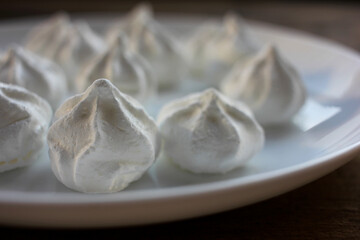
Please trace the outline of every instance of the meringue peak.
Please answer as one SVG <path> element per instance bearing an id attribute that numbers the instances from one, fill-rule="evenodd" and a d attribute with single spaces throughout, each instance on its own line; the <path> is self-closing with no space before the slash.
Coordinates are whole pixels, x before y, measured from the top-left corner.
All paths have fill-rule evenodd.
<path id="1" fill-rule="evenodd" d="M 143 2 L 143 3 L 138 4 L 131 12 L 128 17 L 132 20 L 136 21 L 140 21 L 143 22 L 153 18 L 153 11 L 152 6 L 148 3 Z"/>
<path id="2" fill-rule="evenodd" d="M 56 13 L 48 20 L 58 24 L 69 23 L 70 21 L 70 16 L 65 12 L 60 12 Z"/>
<path id="3" fill-rule="evenodd" d="M 66 74 L 68 82 L 68 88 L 71 92 L 75 92 L 75 83 L 71 80 L 78 74 L 80 69 L 88 62 L 88 60 L 101 53 L 106 49 L 105 43 L 102 38 L 95 33 L 86 22 L 80 21 L 72 23 L 69 17 L 55 16 L 39 25 L 30 31 L 27 38 L 26 48 L 39 55 L 47 58 L 59 64 Z"/>
<path id="4" fill-rule="evenodd" d="M 261 59 L 262 60 L 270 63 L 275 64 L 280 61 L 282 60 L 282 59 L 276 47 L 272 44 L 267 44 L 269 45 L 264 46 L 262 50 L 259 52 L 258 57 L 257 59 Z"/>
<path id="5" fill-rule="evenodd" d="M 112 89 L 116 87 L 108 80 L 103 78 L 101 79 L 99 79 L 95 80 L 91 87 L 88 89 L 91 91 L 95 90 L 94 89 L 98 91 L 100 90 L 101 91 L 105 89 L 105 91 L 109 91 L 107 90 Z"/>
<path id="6" fill-rule="evenodd" d="M 21 86 L 37 94 L 47 100 L 53 108 L 56 108 L 65 95 L 66 93 L 66 78 L 61 68 L 49 60 L 38 56 L 32 52 L 28 51 L 17 45 L 13 45 L 5 54 L 0 61 L 0 82 L 12 84 Z"/>
<path id="7" fill-rule="evenodd" d="M 119 91 L 108 79 L 96 79 L 93 83 L 84 93 L 75 96 L 69 99 L 59 108 L 55 114 L 56 120 L 64 117 L 70 114 L 76 114 L 76 116 L 85 117 L 83 116 L 95 118 L 100 117 L 103 121 L 107 121 L 114 126 L 119 126 L 128 123 L 127 128 L 135 129 L 135 131 L 146 128 L 141 121 L 135 121 L 139 116 L 145 123 L 145 125 L 151 125 L 152 129 L 156 126 L 146 118 L 147 114 L 141 105 L 135 100 Z M 85 116 L 83 112 L 87 112 Z"/>
<path id="8" fill-rule="evenodd" d="M 219 97 L 219 93 L 216 89 L 212 88 L 208 88 L 210 89 L 206 89 L 201 96 L 200 98 L 207 106 L 210 103 L 214 103 Z"/>
<path id="9" fill-rule="evenodd" d="M 171 88 L 179 84 L 186 70 L 185 57 L 180 45 L 174 37 L 159 23 L 153 18 L 152 11 L 146 9 L 148 8 L 138 7 L 134 12 L 129 15 L 122 21 L 110 27 L 107 34 L 108 41 L 111 42 L 118 36 L 120 32 L 124 32 L 128 36 L 129 40 L 128 47 L 141 56 L 146 59 L 150 66 L 153 73 L 157 80 L 158 86 L 161 89 Z"/>
<path id="10" fill-rule="evenodd" d="M 57 119 L 51 127 L 48 134 L 49 152 L 53 171 L 57 178 L 68 187 L 81 192 L 106 193 L 120 191 L 142 176 L 155 160 L 159 147 L 156 125 L 140 104 L 130 97 L 122 93 L 109 81 L 105 79 L 98 79 L 83 93 L 68 99 L 56 112 Z"/>
<path id="11" fill-rule="evenodd" d="M 262 49 L 244 65 L 236 64 L 222 82 L 221 87 L 222 92 L 231 97 L 246 102 L 254 112 L 255 116 L 262 125 L 275 125 L 290 121 L 292 117 L 296 114 L 304 103 L 306 96 L 306 90 L 299 75 L 295 69 L 283 58 L 274 45 L 267 45 Z"/>
<path id="12" fill-rule="evenodd" d="M 201 108 L 204 114 L 205 113 L 210 113 L 222 111 L 220 109 L 222 103 L 219 96 L 219 92 L 216 90 L 212 88 L 204 91 L 202 95 L 199 98 L 199 103 L 202 105 Z"/>
<path id="13" fill-rule="evenodd" d="M 241 28 L 245 26 L 239 26 L 245 24 L 242 24 L 243 19 L 242 19 L 234 13 L 233 12 L 229 12 L 224 16 L 223 23 L 223 27 L 225 28 L 226 32 L 232 35 L 237 34 L 240 28 L 240 30 L 242 30 Z"/>
<path id="14" fill-rule="evenodd" d="M 132 96 L 141 101 L 145 100 L 153 94 L 157 86 L 148 62 L 140 55 L 130 49 L 128 45 L 128 39 L 124 34 L 120 34 L 113 42 L 110 46 L 108 50 L 101 55 L 93 59 L 84 69 L 78 77 L 77 81 L 79 90 L 82 91 L 92 83 L 96 78 L 107 78 L 122 91 Z"/>

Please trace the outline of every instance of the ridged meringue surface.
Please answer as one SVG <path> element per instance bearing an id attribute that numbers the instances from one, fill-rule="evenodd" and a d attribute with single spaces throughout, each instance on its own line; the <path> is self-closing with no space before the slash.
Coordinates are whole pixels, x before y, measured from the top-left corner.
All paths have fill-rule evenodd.
<path id="1" fill-rule="evenodd" d="M 39 55 L 49 58 L 54 60 L 56 54 L 59 50 L 65 38 L 67 38 L 70 23 L 70 19 L 68 15 L 64 13 L 60 13 L 53 16 L 49 19 L 43 22 L 31 29 L 26 38 L 25 47 Z"/>
<path id="2" fill-rule="evenodd" d="M 68 76 L 68 84 L 71 91 L 75 91 L 75 85 L 74 78 L 82 67 L 92 58 L 102 53 L 106 48 L 105 42 L 90 28 L 86 22 L 81 21 L 72 23 L 67 15 L 59 14 L 31 31 L 27 40 L 26 48 L 40 55 L 48 58 L 54 61 L 60 65 Z"/>
<path id="3" fill-rule="evenodd" d="M 61 103 L 67 93 L 67 83 L 65 75 L 62 69 L 56 64 L 31 52 L 26 50 L 19 46 L 13 46 L 4 54 L 0 60 L 0 82 L 17 85 L 25 88 L 37 94 L 41 97 L 48 101 L 54 110 Z"/>
<path id="4" fill-rule="evenodd" d="M 83 93 L 68 99 L 55 113 L 56 120 L 49 130 L 48 136 L 49 152 L 53 171 L 58 180 L 71 189 L 82 192 L 95 193 L 107 193 L 120 191 L 126 187 L 132 182 L 140 178 L 155 160 L 158 148 L 157 135 L 157 128 L 154 122 L 147 114 L 137 101 L 122 93 L 109 81 L 105 79 L 98 79 Z"/>
<path id="5" fill-rule="evenodd" d="M 52 115 L 52 111 L 50 105 L 36 94 L 30 92 L 24 88 L 8 84 L 0 83 L 0 147 L 1 151 L 0 158 L 0 172 L 1 172 L 29 165 L 36 161 L 45 144 L 47 131 Z"/>
<path id="6" fill-rule="evenodd" d="M 223 77 L 226 75 L 236 61 L 245 59 L 250 55 L 255 52 L 258 47 L 256 42 L 252 36 L 244 20 L 232 13 L 228 13 L 224 18 L 222 25 L 220 26 L 214 23 L 207 23 L 201 26 L 189 40 L 188 45 L 188 50 L 191 61 L 192 72 L 195 76 L 200 78 L 214 86 L 218 86 Z"/>
<path id="7" fill-rule="evenodd" d="M 144 101 L 154 94 L 157 88 L 157 84 L 155 81 L 150 65 L 142 56 L 128 48 L 128 41 L 125 35 L 119 35 L 117 39 L 113 42 L 107 51 L 103 54 L 93 59 L 84 69 L 80 74 L 77 80 L 79 90 L 82 91 L 92 84 L 95 79 L 104 78 L 108 79 L 122 92 L 132 96 L 140 101 Z"/>
<path id="8" fill-rule="evenodd" d="M 272 44 L 264 47 L 261 51 L 244 65 L 235 65 L 232 71 L 225 78 L 221 85 L 222 92 L 226 95 L 232 98 L 244 101 L 254 112 L 256 119 L 263 125 L 273 125 L 282 124 L 291 121 L 292 117 L 296 114 L 303 105 L 306 98 L 306 90 L 299 74 L 278 52 Z"/>
<path id="9" fill-rule="evenodd" d="M 253 117 L 251 111 L 244 105 L 240 102 L 235 102 L 229 99 L 214 89 L 209 89 L 202 92 L 189 95 L 183 98 L 169 103 L 163 107 L 158 116 L 158 124 L 163 141 L 165 154 L 174 162 L 183 168 L 196 173 L 225 173 L 233 169 L 241 166 L 262 148 L 264 140 L 264 134 L 262 128 Z"/>
<path id="10" fill-rule="evenodd" d="M 159 89 L 165 89 L 172 88 L 178 85 L 186 73 L 186 68 L 183 50 L 179 43 L 166 29 L 154 19 L 151 11 L 148 6 L 141 6 L 127 17 L 118 27 L 112 27 L 108 35 L 111 40 L 121 32 L 124 32 L 129 38 L 129 45 L 131 49 L 144 57 L 149 63 L 157 80 Z"/>

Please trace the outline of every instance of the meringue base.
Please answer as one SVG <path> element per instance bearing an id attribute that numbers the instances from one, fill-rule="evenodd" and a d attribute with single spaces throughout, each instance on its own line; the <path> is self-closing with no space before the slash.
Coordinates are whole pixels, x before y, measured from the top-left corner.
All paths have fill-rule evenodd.
<path id="1" fill-rule="evenodd" d="M 36 161 L 39 159 L 41 154 L 44 149 L 44 147 L 39 150 L 35 151 L 30 151 L 25 154 L 25 155 L 15 158 L 6 161 L 4 160 L 0 160 L 0 173 L 22 167 L 30 166 L 31 165 Z"/>

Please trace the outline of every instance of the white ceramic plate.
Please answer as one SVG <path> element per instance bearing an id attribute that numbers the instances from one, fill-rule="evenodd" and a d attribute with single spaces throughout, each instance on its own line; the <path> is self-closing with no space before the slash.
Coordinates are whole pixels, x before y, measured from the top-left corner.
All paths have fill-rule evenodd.
<path id="1" fill-rule="evenodd" d="M 33 166 L 0 174 L 0 223 L 15 225 L 69 227 L 91 227 L 132 225 L 153 223 L 183 219 L 214 213 L 239 207 L 266 199 L 296 188 L 320 177 L 332 171 L 347 162 L 360 146 L 360 56 L 353 51 L 328 41 L 295 31 L 257 23 L 251 23 L 255 34 L 263 40 L 276 43 L 282 52 L 299 70 L 304 78 L 310 97 L 302 112 L 296 118 L 294 124 L 276 129 L 266 129 L 267 141 L 264 150 L 253 159 L 247 166 L 224 175 L 197 175 L 182 171 L 162 157 L 157 162 L 144 177 L 124 191 L 114 194 L 102 194 L 98 195 L 77 193 L 66 188 L 56 180 L 50 169 L 46 151 L 40 160 Z M 2 23 L 0 27 L 0 47 L 4 49 L 10 42 L 21 42 L 29 26 L 34 25 L 39 19 L 21 20 L 21 21 Z M 161 18 L 176 32 L 187 32 L 205 19 L 185 16 Z M 148 105 L 150 113 L 155 114 L 161 104 L 169 99 L 204 87 L 197 84 L 184 86 L 178 92 L 165 95 Z M 108 16 L 87 16 L 92 25 L 99 29 L 112 18 Z"/>

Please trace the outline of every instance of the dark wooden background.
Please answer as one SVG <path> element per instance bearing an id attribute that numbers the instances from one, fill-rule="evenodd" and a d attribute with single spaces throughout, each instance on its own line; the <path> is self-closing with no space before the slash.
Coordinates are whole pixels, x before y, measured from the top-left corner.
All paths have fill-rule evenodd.
<path id="1" fill-rule="evenodd" d="M 83 239 L 101 239 L 105 238 L 118 239 L 128 237 L 136 239 L 300 239 L 360 239 L 360 156 L 349 163 L 327 176 L 296 190 L 275 198 L 249 206 L 218 214 L 194 219 L 170 223 L 128 228 L 117 228 L 94 230 L 58 230 L 26 229 L 1 226 L 0 233 L 2 237 L 30 239 L 62 239 L 76 237 Z M 214 15 L 223 13 L 228 9 L 236 10 L 247 18 L 269 22 L 309 32 L 321 36 L 326 37 L 360 51 L 360 5 L 353 2 L 345 4 L 333 3 L 300 3 L 296 2 L 266 3 L 255 1 L 244 3 L 237 1 L 209 1 L 205 4 L 199 0 L 193 1 L 160 1 L 153 1 L 157 12 L 177 12 L 210 14 Z M 25 1 L 13 0 L 0 4 L 0 18 L 5 19 L 49 13 L 62 9 L 72 12 L 105 11 L 122 11 L 127 10 L 134 5 L 134 1 L 113 1 L 109 0 L 97 1 L 92 0 L 75 2 L 67 0 L 59 1 Z"/>

